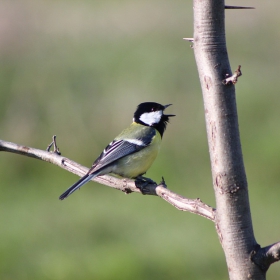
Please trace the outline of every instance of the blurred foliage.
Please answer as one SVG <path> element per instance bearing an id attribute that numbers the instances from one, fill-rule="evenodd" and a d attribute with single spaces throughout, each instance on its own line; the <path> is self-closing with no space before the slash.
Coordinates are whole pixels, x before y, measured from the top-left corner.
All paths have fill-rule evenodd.
<path id="1" fill-rule="evenodd" d="M 212 184 L 200 86 L 192 50 L 182 37 L 192 37 L 192 1 L 129 1 L 91 1 L 1 0 L 0 5 L 0 86 L 1 90 L 0 117 L 1 139 L 43 149 L 51 142 L 52 135 L 56 134 L 60 151 L 66 156 L 89 167 L 108 142 L 130 123 L 135 108 L 140 102 L 151 101 L 174 104 L 167 112 L 176 114 L 167 129 L 159 157 L 147 175 L 158 181 L 163 174 L 170 189 L 188 197 L 199 197 L 208 204 L 215 206 Z M 143 197 L 137 194 L 125 195 L 101 185 L 91 183 L 62 203 L 57 197 L 78 178 L 50 164 L 11 154 L 1 153 L 0 164 L 1 175 L 0 202 L 1 215 L 0 246 L 1 254 L 0 279 L 216 279 L 227 279 L 227 270 L 223 253 L 212 223 L 200 217 L 178 211 L 156 197 Z M 279 240 L 280 225 L 278 218 L 280 187 L 280 144 L 279 116 L 280 97 L 277 81 L 279 77 L 280 22 L 278 1 L 242 0 L 226 4 L 256 6 L 257 10 L 241 11 L 226 11 L 227 44 L 233 70 L 241 63 L 243 75 L 236 86 L 240 128 L 245 164 L 248 178 L 255 234 L 259 243 L 264 246 Z M 274 264 L 269 271 L 267 279 L 279 279 L 279 264 Z"/>

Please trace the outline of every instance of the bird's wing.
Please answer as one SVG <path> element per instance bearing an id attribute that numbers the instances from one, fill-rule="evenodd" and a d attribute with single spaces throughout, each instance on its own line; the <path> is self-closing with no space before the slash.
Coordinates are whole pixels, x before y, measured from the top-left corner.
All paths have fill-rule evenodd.
<path id="1" fill-rule="evenodd" d="M 93 164 L 91 168 L 85 176 L 84 176 L 77 182 L 65 191 L 58 199 L 63 200 L 90 180 L 101 173 L 102 173 L 102 170 L 115 161 L 130 154 L 137 152 L 146 147 L 152 142 L 153 138 L 156 134 L 156 129 L 149 129 L 149 133 L 143 133 L 144 136 L 138 135 L 135 139 L 131 138 L 124 138 L 120 139 L 121 135 L 117 137 L 117 139 L 111 142 L 104 150 L 101 154 L 96 160 Z"/>
<path id="2" fill-rule="evenodd" d="M 110 143 L 104 150 L 102 153 L 93 164 L 88 174 L 90 174 L 94 173 L 99 170 L 102 169 L 115 161 L 128 155 L 137 152 L 146 147 L 151 143 L 152 137 L 147 138 L 146 136 L 144 140 L 144 138 L 140 139 L 129 139 L 115 140 Z"/>
<path id="3" fill-rule="evenodd" d="M 104 150 L 97 160 L 93 164 L 93 165 L 86 175 L 84 176 L 78 181 L 64 192 L 59 198 L 61 201 L 67 197 L 86 183 L 96 176 L 101 172 L 103 168 L 105 168 L 110 164 L 115 161 L 125 156 L 133 153 L 139 151 L 149 145 L 152 139 L 152 137 L 148 142 L 148 139 L 146 136 L 145 139 L 131 139 L 115 140 L 108 145 Z"/>

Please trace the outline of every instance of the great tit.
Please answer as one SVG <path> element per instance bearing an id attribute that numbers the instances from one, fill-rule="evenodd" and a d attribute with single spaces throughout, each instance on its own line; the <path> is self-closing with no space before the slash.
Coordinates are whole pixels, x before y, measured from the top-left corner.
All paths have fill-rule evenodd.
<path id="1" fill-rule="evenodd" d="M 87 174 L 64 192 L 58 199 L 63 200 L 93 178 L 100 175 L 104 175 L 110 173 L 127 178 L 138 178 L 144 174 L 150 168 L 158 153 L 162 137 L 170 117 L 175 116 L 176 115 L 165 115 L 163 112 L 170 104 L 164 106 L 154 102 L 147 102 L 139 104 L 135 112 L 132 124 L 124 130 L 105 148 L 101 154 L 95 161 Z"/>

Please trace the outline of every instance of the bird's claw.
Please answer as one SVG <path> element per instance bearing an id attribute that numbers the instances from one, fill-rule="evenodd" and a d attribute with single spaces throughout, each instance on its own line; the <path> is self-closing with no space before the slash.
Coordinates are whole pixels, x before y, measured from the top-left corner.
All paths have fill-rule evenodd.
<path id="1" fill-rule="evenodd" d="M 148 186 L 152 184 L 153 185 L 157 185 L 157 183 L 152 180 L 152 179 L 141 176 L 138 176 L 135 180 L 135 185 L 139 190 L 140 188 L 140 190 L 143 195 L 150 194 L 150 188 Z"/>

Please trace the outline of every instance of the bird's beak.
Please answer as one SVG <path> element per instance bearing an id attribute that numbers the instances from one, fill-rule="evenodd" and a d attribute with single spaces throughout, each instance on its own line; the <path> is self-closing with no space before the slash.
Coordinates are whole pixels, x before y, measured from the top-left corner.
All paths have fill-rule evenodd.
<path id="1" fill-rule="evenodd" d="M 173 104 L 168 104 L 164 106 L 164 110 L 165 109 Z"/>
<path id="2" fill-rule="evenodd" d="M 164 106 L 164 110 L 168 107 L 172 105 L 173 104 L 168 104 Z M 172 117 L 177 115 L 169 114 L 164 116 Z"/>

